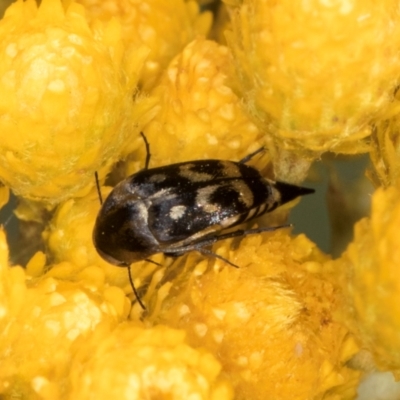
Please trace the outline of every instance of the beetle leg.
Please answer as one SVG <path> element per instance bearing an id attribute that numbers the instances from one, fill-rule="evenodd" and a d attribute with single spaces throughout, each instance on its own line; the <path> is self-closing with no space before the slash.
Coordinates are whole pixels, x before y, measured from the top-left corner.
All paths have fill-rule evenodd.
<path id="1" fill-rule="evenodd" d="M 146 137 L 143 132 L 140 132 L 141 135 L 144 141 L 146 149 L 146 153 L 145 168 L 143 169 L 148 170 L 150 160 L 151 156 L 150 150 L 150 146 L 148 142 Z"/>
<path id="2" fill-rule="evenodd" d="M 263 151 L 265 151 L 265 147 L 262 147 L 252 153 L 249 154 L 239 161 L 239 163 L 244 164 L 251 160 L 254 156 Z"/>
<path id="3" fill-rule="evenodd" d="M 210 246 L 219 241 L 235 237 L 243 237 L 248 235 L 257 234 L 264 232 L 270 231 L 293 226 L 290 224 L 286 224 L 288 225 L 284 225 L 273 227 L 265 227 L 246 230 L 238 230 L 221 235 L 217 235 L 200 239 L 187 245 L 175 248 L 171 248 L 164 252 L 165 255 L 170 256 L 177 256 L 182 255 L 190 251 L 197 251 L 201 252 L 201 249 L 204 247 Z"/>

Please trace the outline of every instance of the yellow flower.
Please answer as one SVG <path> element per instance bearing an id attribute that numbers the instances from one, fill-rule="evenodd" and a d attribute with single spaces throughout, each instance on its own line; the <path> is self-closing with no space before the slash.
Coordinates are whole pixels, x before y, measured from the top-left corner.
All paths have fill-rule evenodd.
<path id="1" fill-rule="evenodd" d="M 233 393 L 230 385 L 222 378 L 221 367 L 212 354 L 203 350 L 192 348 L 186 344 L 184 332 L 161 326 L 145 329 L 140 326 L 126 323 L 118 326 L 114 331 L 92 337 L 90 341 L 81 340 L 81 344 L 72 366 L 72 392 L 70 398 L 75 400 L 92 398 L 101 399 L 142 399 L 146 398 L 163 399 L 181 399 L 228 400 L 233 398 Z"/>
<path id="2" fill-rule="evenodd" d="M 43 234 L 46 251 L 34 254 L 25 269 L 9 266 L 5 234 L 0 230 L 0 398 L 80 399 L 97 398 L 246 399 L 353 400 L 360 376 L 347 362 L 360 350 L 351 330 L 373 351 L 381 367 L 399 370 L 397 274 L 398 187 L 376 192 L 373 217 L 358 224 L 355 241 L 341 259 L 333 261 L 303 235 L 292 237 L 288 229 L 221 242 L 212 250 L 240 267 L 236 269 L 220 260 L 193 253 L 174 259 L 160 254 L 151 258 L 161 266 L 142 261 L 130 266 L 134 282 L 147 309 L 143 311 L 133 297 L 126 268 L 111 266 L 99 257 L 92 243 L 93 225 L 100 206 L 93 173 L 98 170 L 102 182 L 116 161 L 131 174 L 144 167 L 145 147 L 139 133 L 143 129 L 151 146 L 151 167 L 187 160 L 210 158 L 238 160 L 265 144 L 268 154 L 255 160 L 260 170 L 274 157 L 275 176 L 290 181 L 300 181 L 312 159 L 324 151 L 359 153 L 368 149 L 371 120 L 377 123 L 375 163 L 380 181 L 389 186 L 397 177 L 396 124 L 391 119 L 399 106 L 388 96 L 398 78 L 398 32 L 396 0 L 372 1 L 301 2 L 257 0 L 225 0 L 232 19 L 229 48 L 198 35 L 209 31 L 210 14 L 201 12 L 195 1 L 81 0 L 79 5 L 71 0 L 43 0 L 38 8 L 33 0 L 16 0 L 0 24 L 0 180 L 5 183 L 4 202 L 10 188 L 29 199 L 46 201 L 46 209 L 56 209 Z M 21 218 L 41 219 L 26 200 L 16 213 Z M 266 218 L 280 222 L 291 205 Z M 214 27 L 220 39 L 222 20 Z M 114 184 L 117 168 L 106 184 Z M 102 186 L 103 199 L 111 189 Z"/>
<path id="3" fill-rule="evenodd" d="M 234 54 L 238 81 L 241 93 L 246 100 L 248 110 L 260 127 L 268 130 L 279 148 L 296 151 L 298 155 L 318 156 L 323 151 L 341 152 L 354 154 L 368 151 L 366 139 L 371 133 L 370 122 L 385 111 L 392 98 L 392 92 L 397 85 L 399 74 L 399 41 L 398 6 L 395 0 L 375 1 L 356 0 L 344 1 L 327 1 L 312 0 L 307 2 L 286 0 L 277 1 L 263 0 L 224 0 L 230 8 L 233 28 L 228 37 L 228 43 Z"/>
<path id="4" fill-rule="evenodd" d="M 10 191 L 8 187 L 0 185 L 0 209 L 5 205 L 8 203 L 10 195 Z"/>
<path id="5" fill-rule="evenodd" d="M 236 397 L 246 399 L 287 399 L 294 400 L 335 398 L 336 393 L 342 393 L 341 399 L 353 399 L 358 381 L 359 373 L 348 368 L 345 363 L 359 350 L 346 327 L 334 318 L 341 305 L 341 291 L 324 272 L 324 264 L 329 261 L 309 240 L 302 236 L 291 239 L 286 230 L 282 229 L 271 233 L 244 238 L 237 250 L 233 250 L 230 241 L 220 244 L 216 253 L 237 264 L 238 270 L 219 260 L 197 261 L 197 267 L 192 271 L 195 261 L 189 257 L 183 272 L 174 280 L 157 319 L 174 327 L 186 330 L 191 346 L 203 346 L 217 356 L 235 389 Z"/>
<path id="6" fill-rule="evenodd" d="M 23 300 L 25 296 L 26 287 L 25 282 L 25 273 L 21 267 L 16 267 L 10 268 L 8 258 L 9 254 L 8 247 L 4 230 L 1 227 L 0 232 L 0 328 L 3 330 L 8 320 L 10 320 L 13 315 L 17 314 L 23 305 Z"/>
<path id="7" fill-rule="evenodd" d="M 65 387 L 62 383 L 68 379 L 74 344 L 79 337 L 87 337 L 94 330 L 106 327 L 113 327 L 127 316 L 126 298 L 121 289 L 109 287 L 94 291 L 92 286 L 82 282 L 77 283 L 62 281 L 49 277 L 29 281 L 25 285 L 25 274 L 21 268 L 9 267 L 6 262 L 7 249 L 3 232 L 1 232 L 0 243 L 0 276 L 2 277 L 0 285 L 0 329 L 2 333 L 0 343 L 0 394 L 5 397 L 35 398 L 56 399 L 63 394 Z"/>
<path id="8" fill-rule="evenodd" d="M 34 0 L 18 0 L 7 11 L 0 24 L 0 113 L 2 117 L 0 121 L 0 179 L 13 189 L 15 193 L 35 200 L 45 200 L 53 204 L 69 197 L 86 193 L 94 184 L 94 171 L 99 170 L 103 175 L 118 158 L 122 147 L 131 133 L 138 133 L 139 127 L 133 123 L 135 108 L 132 99 L 133 91 L 138 79 L 138 72 L 148 51 L 138 48 L 134 55 L 127 56 L 121 40 L 121 27 L 116 20 L 104 25 L 96 22 L 89 28 L 83 7 L 73 3 L 64 11 L 59 0 L 44 0 L 38 8 Z"/>
<path id="9" fill-rule="evenodd" d="M 64 279 L 69 275 L 70 279 L 85 268 L 93 266 L 102 269 L 104 276 L 104 280 L 113 285 L 123 287 L 128 285 L 128 275 L 125 269 L 113 266 L 103 260 L 97 253 L 93 245 L 92 234 L 95 220 L 100 207 L 100 203 L 97 192 L 93 191 L 82 199 L 71 199 L 59 205 L 53 217 L 47 226 L 43 234 L 48 252 L 52 260 L 56 263 L 68 262 L 70 266 L 76 268 L 65 275 Z M 102 188 L 102 195 L 105 196 L 110 192 L 110 188 L 106 189 Z"/>
<path id="10" fill-rule="evenodd" d="M 83 4 L 87 10 L 89 18 L 94 18 L 107 21 L 114 17 L 118 18 L 122 26 L 122 38 L 127 46 L 135 50 L 143 44 L 150 49 L 150 53 L 144 65 L 140 79 L 142 87 L 147 90 L 155 86 L 161 74 L 173 57 L 181 51 L 183 47 L 198 35 L 206 35 L 211 25 L 212 16 L 209 12 L 199 13 L 199 7 L 195 1 L 173 0 L 166 1 L 154 0 L 79 0 L 79 3 Z"/>
<path id="11" fill-rule="evenodd" d="M 400 222 L 400 191 L 399 186 L 392 186 L 386 189 L 381 188 L 377 190 L 372 199 L 372 213 L 371 218 L 365 218 L 356 224 L 354 240 L 349 246 L 346 252 L 338 262 L 338 269 L 342 272 L 343 285 L 347 290 L 350 305 L 349 322 L 353 329 L 359 336 L 366 348 L 372 351 L 379 366 L 383 369 L 395 370 L 398 375 L 400 371 L 400 278 L 399 271 L 400 249 L 400 238 L 398 234 L 398 229 Z"/>
<path id="12" fill-rule="evenodd" d="M 381 185 L 387 187 L 391 185 L 395 185 L 399 182 L 400 176 L 400 157 L 399 134 L 400 123 L 399 114 L 400 108 L 398 98 L 392 105 L 394 116 L 393 116 L 387 120 L 379 121 L 375 126 L 374 132 L 372 136 L 371 145 L 371 159 L 374 169 L 373 171 L 368 171 L 369 176 L 377 186 Z"/>
<path id="13" fill-rule="evenodd" d="M 188 45 L 171 63 L 163 75 L 160 84 L 150 93 L 157 99 L 160 110 L 153 120 L 146 127 L 145 132 L 150 143 L 152 155 L 151 166 L 170 164 L 169 163 L 203 158 L 236 159 L 243 157 L 261 146 L 257 140 L 260 136 L 260 132 L 245 114 L 241 106 L 241 101 L 229 87 L 227 80 L 229 67 L 231 60 L 228 49 L 214 42 L 199 38 Z"/>

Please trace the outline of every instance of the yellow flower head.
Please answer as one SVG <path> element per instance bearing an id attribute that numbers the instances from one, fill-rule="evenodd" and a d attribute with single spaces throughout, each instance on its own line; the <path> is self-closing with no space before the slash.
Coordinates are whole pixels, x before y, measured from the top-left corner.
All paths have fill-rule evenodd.
<path id="1" fill-rule="evenodd" d="M 262 146 L 257 140 L 260 136 L 258 129 L 248 118 L 242 109 L 240 100 L 229 87 L 228 76 L 228 71 L 231 60 L 228 49 L 214 42 L 200 38 L 190 43 L 171 63 L 163 75 L 159 85 L 152 91 L 152 95 L 157 99 L 160 110 L 153 120 L 147 125 L 145 131 L 152 148 L 152 166 L 203 158 L 237 159 Z"/>
<path id="2" fill-rule="evenodd" d="M 400 121 L 398 110 L 400 112 L 400 104 L 398 99 L 391 104 L 395 115 L 387 120 L 379 121 L 375 126 L 371 142 L 371 159 L 374 169 L 373 171 L 368 171 L 368 174 L 377 186 L 380 185 L 386 187 L 400 183 L 400 145 L 399 141 Z"/>
<path id="3" fill-rule="evenodd" d="M 369 123 L 386 109 L 391 99 L 399 76 L 399 10 L 396 0 L 377 1 L 369 0 L 323 1 L 317 0 L 305 1 L 280 0 L 226 0 L 232 19 L 232 30 L 228 36 L 228 43 L 234 54 L 238 81 L 241 93 L 245 97 L 249 112 L 262 128 L 267 129 L 279 147 L 293 150 L 300 154 L 319 154 L 326 150 L 353 154 L 367 151 L 367 146 L 364 140 L 371 132 Z"/>
<path id="4" fill-rule="evenodd" d="M 18 267 L 10 268 L 8 258 L 9 254 L 8 247 L 4 230 L 1 227 L 0 232 L 0 329 L 3 330 L 8 322 L 23 306 L 23 299 L 25 295 L 26 288 L 25 281 L 25 274 L 22 268 Z"/>
<path id="5" fill-rule="evenodd" d="M 349 246 L 345 254 L 338 261 L 352 310 L 350 323 L 352 327 L 359 335 L 363 343 L 375 356 L 377 363 L 381 368 L 395 370 L 400 374 L 400 276 L 399 271 L 400 249 L 400 238 L 398 232 L 400 224 L 400 191 L 399 186 L 392 186 L 386 189 L 381 188 L 377 190 L 372 199 L 372 213 L 371 218 L 365 218 L 356 224 L 354 240 Z"/>
<path id="6" fill-rule="evenodd" d="M 10 196 L 10 191 L 8 187 L 0 185 L 0 209 L 5 205 L 8 203 Z"/>
<path id="7" fill-rule="evenodd" d="M 97 22 L 90 29 L 82 6 L 72 3 L 65 11 L 59 0 L 44 0 L 38 8 L 34 0 L 18 0 L 7 11 L 0 23 L 0 132 L 0 179 L 12 188 L 15 193 L 33 199 L 55 203 L 72 196 L 86 192 L 94 183 L 94 171 L 99 170 L 103 174 L 117 159 L 124 143 L 131 133 L 139 129 L 132 122 L 133 104 L 133 90 L 138 78 L 138 73 L 147 52 L 139 47 L 134 55 L 126 56 L 121 38 L 121 27 L 115 19 L 104 25 Z"/>
<path id="8" fill-rule="evenodd" d="M 122 287 L 128 284 L 127 280 L 128 278 L 127 273 L 124 268 L 117 268 L 104 261 L 97 253 L 93 245 L 92 235 L 95 219 L 100 208 L 100 204 L 97 192 L 93 191 L 88 195 L 81 199 L 71 199 L 59 205 L 52 219 L 43 234 L 48 252 L 52 260 L 56 263 L 69 262 L 71 266 L 77 267 L 75 271 L 70 271 L 70 278 L 87 267 L 93 266 L 98 267 L 103 271 L 104 279 L 109 283 Z M 109 193 L 110 189 L 102 189 L 102 195 L 105 196 Z"/>
<path id="9" fill-rule="evenodd" d="M 205 351 L 192 348 L 186 344 L 184 332 L 172 329 L 165 326 L 158 326 L 148 329 L 130 324 L 122 324 L 115 330 L 104 335 L 94 335 L 90 342 L 83 340 L 73 366 L 71 399 L 84 400 L 93 397 L 97 399 L 143 399 L 147 398 L 168 399 L 227 400 L 234 398 L 231 386 L 221 377 L 221 367 L 213 355 Z"/>
<path id="10" fill-rule="evenodd" d="M 143 88 L 149 89 L 155 86 L 161 74 L 173 57 L 181 51 L 183 47 L 198 35 L 206 35 L 210 27 L 212 18 L 209 12 L 200 13 L 198 4 L 194 1 L 174 0 L 163 1 L 157 0 L 78 0 L 87 9 L 88 17 L 106 21 L 115 16 L 122 24 L 122 37 L 127 47 L 131 47 L 136 50 L 140 46 L 145 45 L 150 49 L 150 53 L 144 65 L 141 75 L 140 81 Z"/>
<path id="11" fill-rule="evenodd" d="M 228 241 L 218 247 L 217 254 L 226 257 L 238 265 L 236 269 L 219 260 L 210 262 L 212 267 L 208 269 L 206 260 L 197 263 L 194 256 L 188 258 L 183 274 L 174 280 L 169 294 L 164 301 L 159 318 L 174 327 L 186 330 L 190 345 L 203 346 L 217 355 L 223 369 L 233 384 L 237 398 L 254 399 L 312 399 L 329 398 L 326 393 L 348 392 L 344 398 L 352 398 L 359 374 L 348 369 L 345 364 L 358 349 L 346 328 L 334 318 L 340 304 L 340 290 L 323 274 L 324 264 L 328 260 L 304 235 L 291 239 L 283 229 L 271 233 L 244 238 L 235 252 Z"/>
<path id="12" fill-rule="evenodd" d="M 126 299 L 122 291 L 118 294 L 118 288 L 108 288 L 103 291 L 93 291 L 93 287 L 82 282 L 78 283 L 67 282 L 48 277 L 29 282 L 28 288 L 14 277 L 23 271 L 14 267 L 5 272 L 9 275 L 8 281 L 13 280 L 13 286 L 5 292 L 0 292 L 1 309 L 7 303 L 13 306 L 0 319 L 0 326 L 2 334 L 0 345 L 0 394 L 6 397 L 35 398 L 58 399 L 65 389 L 65 385 L 59 383 L 68 380 L 74 344 L 79 337 L 86 337 L 99 327 L 106 326 L 114 326 L 127 315 L 126 308 L 121 308 L 119 303 Z M 4 266 L 1 265 L 3 275 Z M 7 285 L 7 281 L 1 285 Z"/>
<path id="13" fill-rule="evenodd" d="M 354 400 L 360 373 L 349 368 L 348 362 L 359 349 L 350 330 L 339 318 L 347 317 L 356 333 L 384 367 L 399 370 L 398 266 L 399 187 L 375 193 L 373 217 L 358 223 L 355 240 L 340 261 L 333 261 L 303 235 L 292 237 L 288 228 L 218 243 L 212 251 L 240 267 L 235 268 L 218 259 L 192 252 L 176 259 L 160 253 L 150 258 L 161 266 L 144 261 L 130 265 L 133 281 L 147 309 L 143 311 L 134 300 L 126 269 L 107 264 L 97 253 L 92 241 L 93 226 L 100 206 L 93 172 L 99 171 L 101 183 L 116 160 L 132 174 L 145 165 L 145 147 L 139 133 L 143 129 L 151 147 L 150 168 L 186 160 L 210 158 L 238 160 L 265 144 L 273 146 L 267 156 L 252 161 L 265 164 L 274 156 L 275 172 L 288 170 L 287 181 L 298 181 L 312 158 L 326 150 L 359 154 L 369 148 L 370 121 L 378 123 L 396 114 L 396 105 L 387 106 L 398 76 L 398 8 L 396 0 L 317 1 L 225 0 L 232 20 L 228 47 L 196 35 L 208 33 L 210 18 L 193 0 L 79 0 L 43 0 L 39 7 L 34 0 L 16 0 L 0 23 L 0 180 L 6 189 L 0 193 L 0 206 L 6 199 L 9 190 L 56 211 L 43 233 L 46 251 L 34 254 L 25 269 L 9 266 L 5 235 L 0 233 L 0 398 L 60 399 L 115 398 L 227 399 Z M 375 162 L 380 180 L 389 186 L 397 179 L 396 130 L 389 122 L 387 134 L 377 126 Z M 28 215 L 26 203 L 17 210 L 19 218 L 37 214 L 38 206 Z M 270 217 L 279 221 L 291 205 Z M 339 285 L 332 271 L 343 271 Z M 111 189 L 101 188 L 104 199 Z M 343 302 L 343 287 L 350 304 Z"/>

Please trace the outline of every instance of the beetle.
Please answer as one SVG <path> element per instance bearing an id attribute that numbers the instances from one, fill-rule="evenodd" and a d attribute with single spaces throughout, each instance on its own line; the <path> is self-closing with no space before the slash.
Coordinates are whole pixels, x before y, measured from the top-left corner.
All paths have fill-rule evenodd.
<path id="1" fill-rule="evenodd" d="M 179 256 L 191 251 L 195 251 L 221 259 L 235 267 L 236 265 L 205 248 L 220 240 L 279 229 L 283 226 L 241 230 L 220 234 L 227 228 L 231 228 L 269 212 L 299 196 L 315 192 L 315 190 L 264 178 L 257 169 L 245 164 L 264 149 L 259 149 L 237 162 L 212 159 L 188 161 L 149 169 L 150 156 L 150 147 L 145 135 L 141 133 L 146 146 L 147 155 L 144 169 L 128 177 L 116 185 L 102 204 L 96 220 L 93 232 L 93 240 L 95 247 L 102 258 L 114 265 L 126 267 L 135 262 L 145 260 L 157 253 L 163 253 L 167 256 Z M 136 291 L 128 268 L 130 281 L 138 302 L 145 308 Z M 100 196 L 100 191 L 97 178 L 98 191 Z"/>

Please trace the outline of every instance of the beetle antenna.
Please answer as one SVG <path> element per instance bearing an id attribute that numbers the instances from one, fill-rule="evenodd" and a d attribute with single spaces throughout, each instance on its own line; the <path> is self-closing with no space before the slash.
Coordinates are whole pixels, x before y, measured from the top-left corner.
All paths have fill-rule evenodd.
<path id="1" fill-rule="evenodd" d="M 146 310 L 146 308 L 142 301 L 141 300 L 139 295 L 137 291 L 133 282 L 132 276 L 131 273 L 131 266 L 129 265 L 127 266 L 128 270 L 128 274 L 130 283 L 133 290 L 133 292 L 138 302 L 143 310 Z"/>
<path id="2" fill-rule="evenodd" d="M 146 149 L 146 155 L 145 168 L 143 169 L 147 170 L 149 166 L 151 155 L 150 150 L 150 146 L 148 142 L 146 137 L 143 132 L 140 132 L 141 135 L 144 141 Z"/>
<path id="3" fill-rule="evenodd" d="M 95 178 L 97 190 L 100 203 L 101 206 L 103 203 L 102 195 L 101 193 L 99 181 L 98 174 L 96 170 L 95 173 Z"/>

